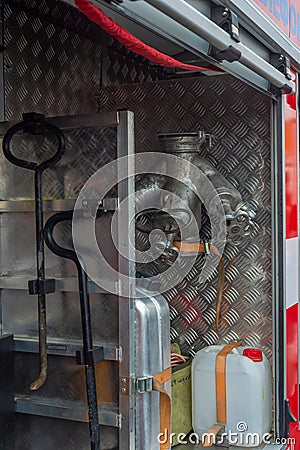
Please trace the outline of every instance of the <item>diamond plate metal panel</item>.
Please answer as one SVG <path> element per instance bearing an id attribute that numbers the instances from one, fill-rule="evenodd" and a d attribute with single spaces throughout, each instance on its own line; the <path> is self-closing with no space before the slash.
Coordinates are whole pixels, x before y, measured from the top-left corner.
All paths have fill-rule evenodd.
<path id="1" fill-rule="evenodd" d="M 49 1 L 35 2 L 5 2 L 4 21 L 4 39 L 5 53 L 4 57 L 5 71 L 5 116 L 7 120 L 20 117 L 23 111 L 36 111 L 51 115 L 63 115 L 96 111 L 96 95 L 100 78 L 101 60 L 101 47 L 99 43 L 80 35 L 81 31 L 92 26 L 88 22 L 76 13 L 70 7 L 62 6 L 60 2 Z M 73 29 L 66 28 L 66 23 L 72 23 Z"/>
<path id="2" fill-rule="evenodd" d="M 106 88 L 101 91 L 99 97 L 99 110 L 109 111 L 122 107 L 134 111 L 136 122 L 136 146 L 138 152 L 159 150 L 156 140 L 156 133 L 196 131 L 202 129 L 214 136 L 212 148 L 203 148 L 201 155 L 209 160 L 241 193 L 244 199 L 254 205 L 257 210 L 256 225 L 251 239 L 246 239 L 239 248 L 228 244 L 224 252 L 225 266 L 225 282 L 221 324 L 218 333 L 215 329 L 215 310 L 217 275 L 203 285 L 198 284 L 199 272 L 203 264 L 203 258 L 199 257 L 193 270 L 182 283 L 165 294 L 170 306 L 172 325 L 171 338 L 180 342 L 183 350 L 192 354 L 204 346 L 239 339 L 244 340 L 246 345 L 260 345 L 270 360 L 272 356 L 271 214 L 271 164 L 269 115 L 270 105 L 269 99 L 240 81 L 229 76 L 222 77 L 167 81 Z M 202 231 L 203 237 L 209 237 L 209 221 L 205 220 Z M 138 245 L 142 248 L 147 244 L 145 237 L 138 234 Z M 153 273 L 158 269 L 153 267 Z"/>
<path id="3" fill-rule="evenodd" d="M 91 22 L 75 8 L 60 1 L 48 0 L 39 1 L 31 0 L 24 2 L 20 0 L 14 0 L 4 3 L 4 20 L 5 116 L 7 120 L 21 117 L 22 112 L 34 110 L 49 115 L 64 115 L 96 111 L 99 83 L 106 85 L 118 83 L 144 82 L 168 78 L 168 72 L 162 67 L 153 65 L 147 60 L 131 52 Z"/>
<path id="4" fill-rule="evenodd" d="M 47 334 L 49 338 L 61 339 L 63 343 L 65 341 L 81 340 L 80 304 L 78 294 L 69 292 L 58 292 L 47 296 Z M 2 310 L 2 329 L 3 333 L 11 332 L 17 337 L 29 337 L 33 338 L 37 336 L 37 301 L 35 297 L 22 290 L 4 289 L 1 294 Z M 91 302 L 91 310 L 94 341 L 104 343 L 118 345 L 118 301 L 116 297 L 112 295 L 98 294 L 91 294 L 90 298 Z"/>
<path id="5" fill-rule="evenodd" d="M 103 57 L 102 68 L 102 85 L 109 85 L 131 83 L 140 83 L 160 80 L 168 78 L 168 71 L 163 67 L 151 64 L 148 60 L 128 50 L 120 43 L 110 36 L 104 35 Z"/>
<path id="6" fill-rule="evenodd" d="M 52 24 L 55 24 L 62 28 L 65 28 L 80 35 L 97 41 L 101 40 L 99 35 L 102 31 L 94 23 L 89 21 L 84 15 L 79 12 L 77 8 L 73 7 L 65 2 L 52 0 L 11 0 L 4 2 L 20 14 L 20 17 L 18 22 L 21 26 L 26 20 L 22 12 L 23 11 L 32 18 L 37 17 Z M 17 28 L 14 32 L 18 32 Z"/>
<path id="7" fill-rule="evenodd" d="M 50 199 L 76 198 L 80 190 L 89 177 L 98 169 L 112 160 L 116 157 L 116 129 L 112 128 L 102 129 L 87 128 L 89 129 L 75 129 L 64 132 L 66 144 L 65 153 L 61 161 L 52 169 L 47 169 L 43 175 L 43 194 L 45 198 Z M 34 199 L 33 173 L 9 163 L 1 151 L 0 156 L 0 191 L 1 199 Z M 32 136 L 20 135 L 12 140 L 12 150 L 15 155 L 32 161 L 39 162 L 43 161 L 55 151 L 55 143 L 51 137 L 36 136 L 33 140 Z"/>

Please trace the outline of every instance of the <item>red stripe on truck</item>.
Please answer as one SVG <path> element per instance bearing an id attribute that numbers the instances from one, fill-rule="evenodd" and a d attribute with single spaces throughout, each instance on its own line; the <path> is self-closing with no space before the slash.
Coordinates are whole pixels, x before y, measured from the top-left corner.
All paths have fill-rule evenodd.
<path id="1" fill-rule="evenodd" d="M 285 98 L 285 156 L 286 164 L 285 162 L 286 174 L 286 238 L 291 238 L 298 237 L 298 195 L 299 197 L 298 188 L 298 150 L 297 127 L 297 117 L 296 98 L 296 94 L 292 95 L 287 95 Z"/>
<path id="2" fill-rule="evenodd" d="M 294 415 L 298 421 L 298 303 L 297 303 L 286 310 L 286 362 L 287 366 L 286 393 L 287 397 L 290 401 L 291 410 Z M 292 422 L 291 429 L 294 425 Z"/>

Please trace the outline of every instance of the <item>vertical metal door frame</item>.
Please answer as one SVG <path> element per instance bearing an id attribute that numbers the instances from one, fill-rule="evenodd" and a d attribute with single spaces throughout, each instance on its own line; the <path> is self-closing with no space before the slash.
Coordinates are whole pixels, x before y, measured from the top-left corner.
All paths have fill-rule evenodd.
<path id="1" fill-rule="evenodd" d="M 134 215 L 134 165 L 132 160 L 126 162 L 118 165 L 118 176 L 123 178 L 128 177 L 119 184 L 118 190 L 119 204 L 121 204 L 123 200 L 128 199 L 126 211 L 121 213 L 118 222 L 118 245 L 122 247 L 122 250 L 127 249 L 127 253 L 123 256 L 119 253 L 119 269 L 122 274 L 128 276 L 127 286 L 120 286 L 119 307 L 119 344 L 122 350 L 122 359 L 120 363 L 119 378 L 120 376 L 119 409 L 122 419 L 119 435 L 119 450 L 131 450 L 135 449 L 135 394 L 132 384 L 135 374 L 135 304 L 133 296 L 135 285 L 134 281 L 135 271 L 135 258 L 133 246 L 128 246 L 128 235 L 134 245 L 135 235 L 134 221 L 130 220 Z M 134 114 L 129 111 L 119 111 L 119 124 L 117 130 L 117 157 L 120 158 L 132 155 L 134 154 Z M 128 296 L 122 296 L 122 292 L 128 292 L 133 294 Z"/>
<path id="2" fill-rule="evenodd" d="M 279 96 L 277 101 L 273 99 L 271 107 L 271 123 L 272 175 L 272 238 L 273 294 L 273 365 L 274 387 L 275 392 L 274 401 L 274 409 L 275 411 L 274 424 L 275 433 L 276 437 L 284 437 L 284 428 L 285 416 L 284 405 L 286 394 L 286 353 L 285 349 L 286 335 L 285 310 L 286 298 L 285 299 L 286 287 L 286 282 L 285 278 L 286 266 L 285 258 L 286 252 L 285 237 L 286 233 L 285 212 L 285 168 L 283 116 L 284 110 L 283 101 L 283 97 Z"/>

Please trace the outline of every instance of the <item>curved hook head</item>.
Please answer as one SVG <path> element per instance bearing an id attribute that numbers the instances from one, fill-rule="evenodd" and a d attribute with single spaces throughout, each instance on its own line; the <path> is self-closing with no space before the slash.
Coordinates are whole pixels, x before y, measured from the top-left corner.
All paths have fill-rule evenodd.
<path id="1" fill-rule="evenodd" d="M 62 131 L 57 127 L 47 122 L 42 114 L 32 113 L 24 113 L 22 121 L 12 126 L 5 134 L 3 140 L 3 149 L 4 155 L 12 164 L 26 169 L 35 171 L 36 170 L 42 171 L 47 168 L 52 167 L 60 160 L 64 153 L 65 147 L 65 140 Z M 48 132 L 54 135 L 57 141 L 57 150 L 53 156 L 39 164 L 35 162 L 22 159 L 17 157 L 12 153 L 11 144 L 13 137 L 20 132 L 23 133 L 28 133 L 33 135 Z"/>

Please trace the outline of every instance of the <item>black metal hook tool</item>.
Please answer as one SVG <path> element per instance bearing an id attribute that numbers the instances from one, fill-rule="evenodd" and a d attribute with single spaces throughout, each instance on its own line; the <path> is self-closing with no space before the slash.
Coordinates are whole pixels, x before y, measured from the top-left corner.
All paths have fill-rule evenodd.
<path id="1" fill-rule="evenodd" d="M 23 121 L 12 126 L 6 133 L 3 139 L 3 151 L 6 158 L 14 165 L 30 170 L 34 171 L 35 177 L 35 211 L 36 233 L 36 250 L 37 272 L 37 279 L 28 282 L 29 290 L 30 295 L 38 295 L 39 344 L 40 366 L 40 373 L 38 379 L 30 385 L 30 390 L 37 390 L 44 384 L 47 376 L 47 360 L 46 337 L 46 294 L 55 292 L 55 280 L 45 279 L 45 260 L 44 249 L 43 226 L 43 209 L 42 186 L 42 174 L 46 169 L 54 166 L 61 158 L 64 152 L 65 145 L 64 136 L 60 129 L 53 125 L 47 122 L 42 114 L 32 113 L 23 114 Z M 28 133 L 33 135 L 50 133 L 56 137 L 57 143 L 57 149 L 54 155 L 48 159 L 38 164 L 38 163 L 18 158 L 12 153 L 11 144 L 13 137 L 19 133 Z"/>
<path id="2" fill-rule="evenodd" d="M 93 344 L 89 295 L 88 290 L 88 279 L 83 265 L 78 258 L 74 250 L 64 248 L 56 242 L 53 235 L 56 225 L 62 222 L 71 221 L 73 217 L 73 211 L 67 211 L 55 214 L 48 219 L 45 225 L 44 231 L 45 241 L 50 250 L 58 256 L 72 260 L 75 264 L 77 269 L 78 275 L 79 292 L 80 298 L 83 345 L 83 350 L 77 352 L 76 357 L 78 364 L 85 366 L 86 385 L 88 403 L 90 436 L 91 450 L 100 450 L 100 439 L 97 396 L 95 370 L 95 364 L 104 360 L 103 347 L 94 348 Z"/>

